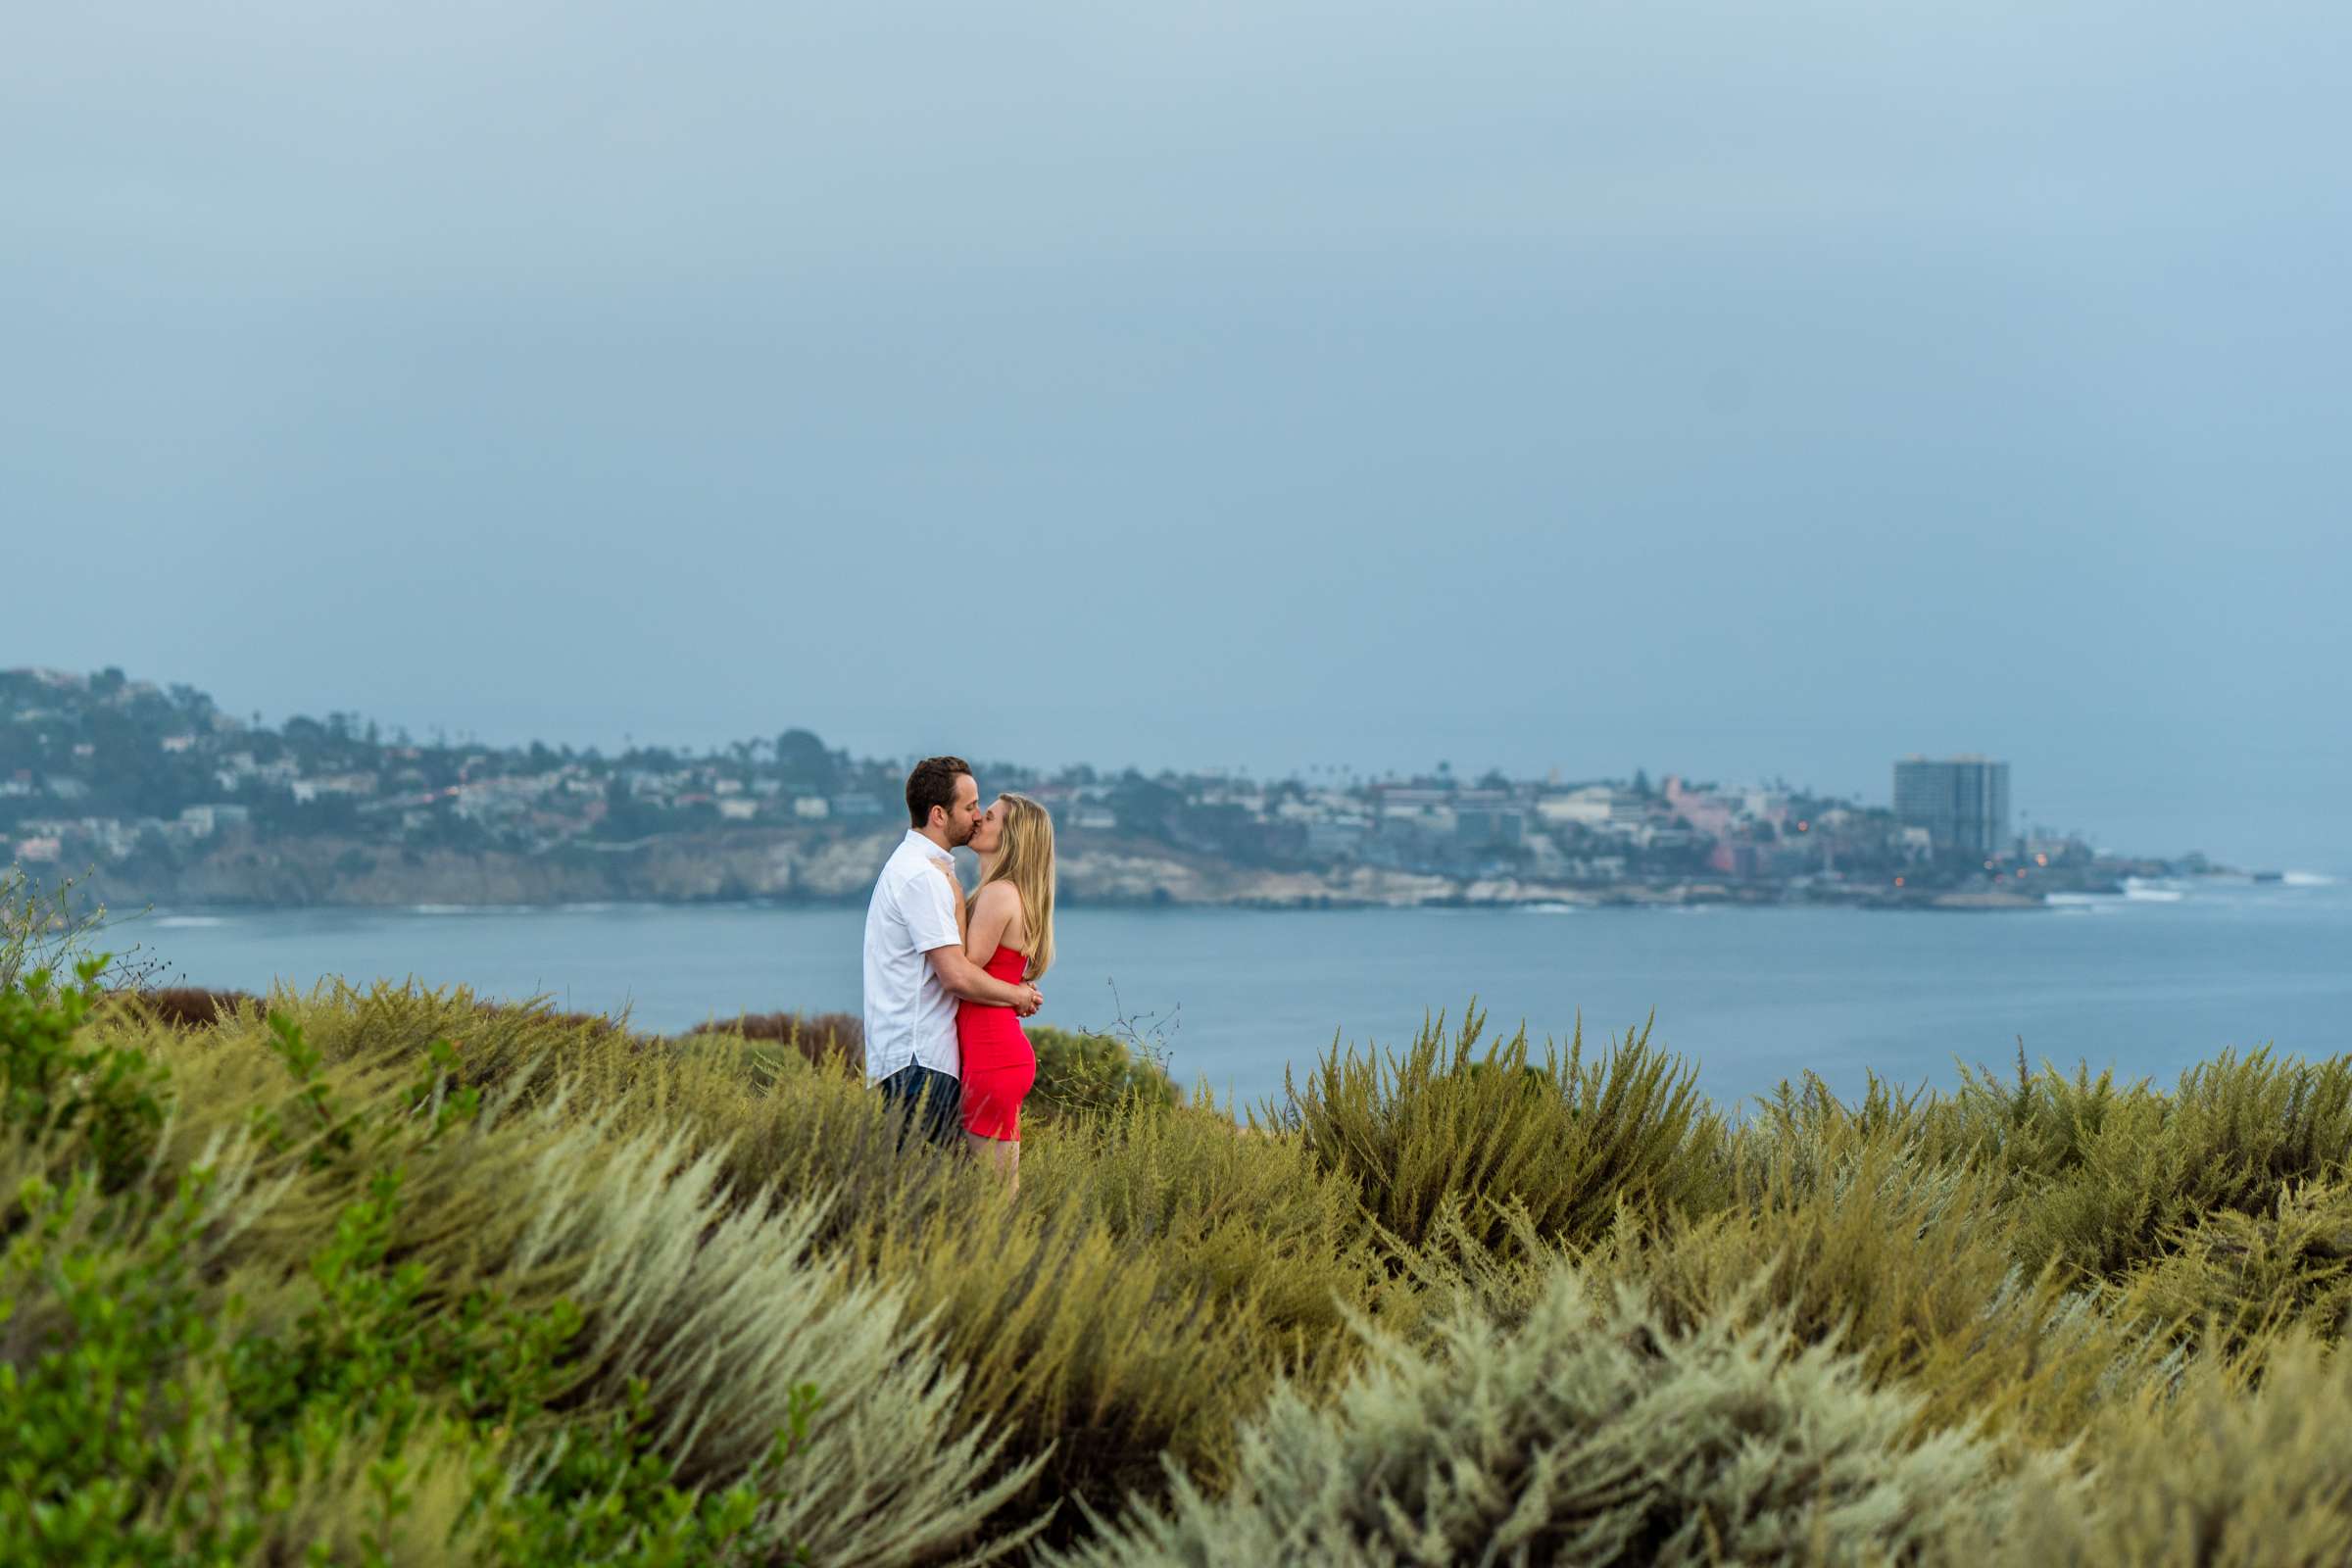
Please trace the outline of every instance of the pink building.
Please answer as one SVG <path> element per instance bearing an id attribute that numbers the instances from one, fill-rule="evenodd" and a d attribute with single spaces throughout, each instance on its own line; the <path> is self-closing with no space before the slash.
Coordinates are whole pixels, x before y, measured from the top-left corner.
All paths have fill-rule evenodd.
<path id="1" fill-rule="evenodd" d="M 1714 794 L 1689 791 L 1680 776 L 1670 775 L 1664 780 L 1663 792 L 1666 803 L 1673 814 L 1685 817 L 1695 831 L 1719 838 L 1728 833 L 1737 814 L 1737 805 Z"/>

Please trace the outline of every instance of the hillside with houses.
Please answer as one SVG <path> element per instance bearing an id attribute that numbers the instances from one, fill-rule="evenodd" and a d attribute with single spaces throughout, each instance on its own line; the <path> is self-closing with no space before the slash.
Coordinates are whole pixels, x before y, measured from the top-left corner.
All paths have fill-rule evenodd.
<path id="1" fill-rule="evenodd" d="M 904 759 L 856 759 L 799 728 L 698 753 L 421 739 L 341 711 L 270 725 L 231 713 L 194 687 L 135 680 L 115 668 L 87 674 L 29 668 L 0 672 L 0 860 L 38 878 L 81 877 L 113 904 L 562 903 L 602 899 L 862 898 L 878 855 L 899 830 Z M 984 784 L 1028 792 L 1054 811 L 1071 900 L 1308 906 L 1445 903 L 1846 902 L 1870 905 L 2018 906 L 2057 891 L 2111 890 L 2123 877 L 2207 871 L 2205 864 L 2102 858 L 2077 837 L 2028 831 L 1993 842 L 1941 842 L 1935 820 L 1772 782 L 1734 786 L 1680 777 L 1582 780 L 1428 776 L 1253 778 L 1237 774 L 1036 769 L 988 760 Z"/>

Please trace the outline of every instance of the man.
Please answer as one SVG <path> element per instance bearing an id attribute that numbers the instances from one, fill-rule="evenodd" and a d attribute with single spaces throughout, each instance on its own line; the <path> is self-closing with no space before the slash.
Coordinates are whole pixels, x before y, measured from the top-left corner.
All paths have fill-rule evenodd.
<path id="1" fill-rule="evenodd" d="M 904 1110 L 911 1125 L 936 1146 L 955 1147 L 959 1143 L 956 999 L 1005 1005 L 1026 1018 L 1043 1001 L 1034 986 L 998 981 L 963 952 L 950 851 L 969 842 L 980 821 L 979 791 L 968 764 L 957 757 L 935 757 L 917 763 L 905 787 L 911 826 L 881 871 L 869 903 L 862 953 L 866 1075 L 891 1104 Z"/>

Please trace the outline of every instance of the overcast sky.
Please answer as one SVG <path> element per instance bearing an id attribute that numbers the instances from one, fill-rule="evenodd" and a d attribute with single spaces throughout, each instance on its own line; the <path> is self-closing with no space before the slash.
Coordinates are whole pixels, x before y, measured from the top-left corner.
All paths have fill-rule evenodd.
<path id="1" fill-rule="evenodd" d="M 236 712 L 352 711 L 504 740 L 711 742 L 805 724 L 863 755 L 946 750 L 1054 763 L 1665 773 L 1804 782 L 1884 803 L 1895 755 L 1978 750 L 2010 759 L 2018 807 L 2115 847 L 2352 870 L 2352 583 L 2345 368 L 2352 360 L 2352 14 L 2336 0 L 2297 4 L 1528 4 L 840 5 L 152 0 L 26 9 L 0 54 L 1 660 L 194 682 Z"/>

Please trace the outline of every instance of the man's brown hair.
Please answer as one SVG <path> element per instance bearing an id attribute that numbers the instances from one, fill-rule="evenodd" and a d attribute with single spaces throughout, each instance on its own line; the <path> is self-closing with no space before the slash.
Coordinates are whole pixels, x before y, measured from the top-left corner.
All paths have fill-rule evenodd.
<path id="1" fill-rule="evenodd" d="M 943 756 L 924 759 L 915 765 L 906 781 L 906 798 L 912 827 L 921 828 L 927 825 L 930 808 L 935 806 L 953 811 L 957 777 L 973 772 L 970 764 L 958 757 Z"/>

